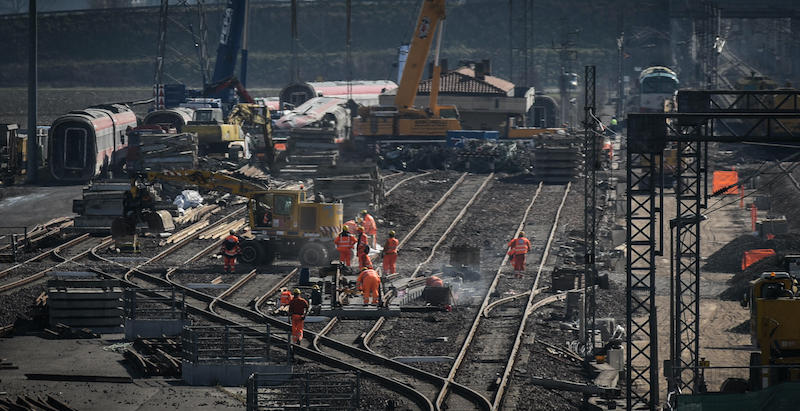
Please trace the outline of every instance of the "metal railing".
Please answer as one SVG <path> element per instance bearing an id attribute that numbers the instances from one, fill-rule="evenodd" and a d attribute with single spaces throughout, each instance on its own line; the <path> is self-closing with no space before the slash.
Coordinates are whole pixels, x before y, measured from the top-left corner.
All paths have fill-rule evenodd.
<path id="1" fill-rule="evenodd" d="M 719 366 L 675 367 L 671 368 L 673 375 L 679 375 L 683 372 L 690 372 L 698 376 L 693 392 L 698 393 L 739 392 L 743 390 L 756 391 L 765 388 L 764 385 L 773 385 L 778 381 L 786 380 L 780 375 L 795 372 L 800 372 L 800 365 L 754 365 L 752 366 Z M 671 392 L 670 397 L 681 394 L 681 392 Z M 667 372 L 671 371 L 668 367 Z"/>
<path id="2" fill-rule="evenodd" d="M 247 411 L 280 409 L 319 410 L 359 410 L 361 377 L 358 372 L 331 372 L 309 373 L 294 373 L 288 376 L 284 374 L 252 374 L 248 380 L 247 387 Z"/>
<path id="3" fill-rule="evenodd" d="M 182 290 L 170 289 L 148 290 L 130 288 L 132 289 L 126 289 L 123 295 L 123 301 L 124 317 L 132 320 L 139 319 L 150 320 L 183 319 L 187 318 L 185 307 L 185 294 Z M 164 294 L 169 293 L 169 297 L 159 295 L 155 292 Z"/>
<path id="4" fill-rule="evenodd" d="M 271 329 L 270 324 L 265 324 L 266 333 L 260 332 L 250 327 L 228 326 L 196 326 L 184 327 L 181 334 L 182 350 L 182 358 L 193 364 L 248 364 L 291 363 L 291 354 L 273 352 L 270 334 Z M 290 335 L 287 331 L 286 342 L 290 345 Z M 286 351 L 291 353 L 291 349 Z"/>
<path id="5" fill-rule="evenodd" d="M 3 257 L 10 262 L 17 262 L 24 249 L 28 248 L 30 244 L 27 227 L 17 226 L 4 226 L 0 228 L 0 242 L 8 244 L 0 247 L 3 252 Z"/>

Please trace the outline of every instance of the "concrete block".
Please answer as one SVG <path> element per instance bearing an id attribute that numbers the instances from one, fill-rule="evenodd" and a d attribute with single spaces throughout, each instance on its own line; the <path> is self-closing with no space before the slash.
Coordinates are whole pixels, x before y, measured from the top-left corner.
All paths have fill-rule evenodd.
<path id="1" fill-rule="evenodd" d="M 215 385 L 230 386 L 241 386 L 246 385 L 249 376 L 254 373 L 285 374 L 287 380 L 291 377 L 292 367 L 287 365 L 249 364 L 196 364 L 186 361 L 182 361 L 181 374 L 182 379 L 188 384 L 194 386 L 211 386 Z"/>
<path id="2" fill-rule="evenodd" d="M 551 282 L 552 291 L 567 291 L 576 288 L 578 277 L 583 275 L 582 271 L 575 269 L 556 268 L 552 273 Z"/>
<path id="3" fill-rule="evenodd" d="M 120 317 L 123 313 L 121 306 L 116 308 L 92 309 L 54 309 L 50 310 L 49 314 L 51 318 L 95 318 L 116 317 Z"/>
<path id="4" fill-rule="evenodd" d="M 567 294 L 565 309 L 565 320 L 570 321 L 578 318 L 580 311 L 580 305 L 582 304 L 581 291 L 568 291 Z"/>
<path id="5" fill-rule="evenodd" d="M 71 327 L 80 328 L 108 327 L 121 327 L 122 323 L 122 317 L 110 318 L 112 317 L 104 318 L 55 318 L 51 317 L 49 323 L 50 325 L 54 325 L 61 323 Z"/>
<path id="6" fill-rule="evenodd" d="M 191 324 L 190 320 L 178 319 L 132 319 L 126 318 L 124 322 L 125 336 L 126 340 L 132 341 L 139 337 L 144 338 L 158 338 L 163 335 L 168 337 L 179 336 L 183 327 Z"/>

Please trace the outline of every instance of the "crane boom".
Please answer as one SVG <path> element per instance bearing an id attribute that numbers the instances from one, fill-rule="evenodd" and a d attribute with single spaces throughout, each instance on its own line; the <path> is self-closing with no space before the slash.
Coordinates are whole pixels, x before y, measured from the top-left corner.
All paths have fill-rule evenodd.
<path id="1" fill-rule="evenodd" d="M 424 0 L 418 19 L 415 31 L 410 43 L 410 49 L 395 98 L 395 105 L 401 112 L 412 108 L 423 73 L 425 65 L 437 27 L 445 17 L 445 6 L 446 0 Z"/>
<path id="2" fill-rule="evenodd" d="M 223 12 L 222 26 L 221 26 L 215 66 L 210 83 L 213 84 L 221 82 L 234 76 L 238 54 L 242 44 L 242 38 L 246 7 L 247 3 L 246 0 L 228 0 L 225 8 Z"/>
<path id="3" fill-rule="evenodd" d="M 249 197 L 253 194 L 268 191 L 266 187 L 230 176 L 230 175 L 202 170 L 193 170 L 180 170 L 157 172 L 148 172 L 142 175 L 148 181 L 176 182 L 186 184 L 191 184 L 209 190 L 215 190 L 245 197 Z"/>

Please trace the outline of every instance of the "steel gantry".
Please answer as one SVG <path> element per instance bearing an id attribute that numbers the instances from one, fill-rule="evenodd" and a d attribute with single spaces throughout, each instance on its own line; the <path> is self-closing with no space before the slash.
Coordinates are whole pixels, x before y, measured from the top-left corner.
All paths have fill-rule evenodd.
<path id="1" fill-rule="evenodd" d="M 594 345 L 595 313 L 595 287 L 597 275 L 595 261 L 597 237 L 596 231 L 597 209 L 596 194 L 598 159 L 598 134 L 596 130 L 596 66 L 585 66 L 585 86 L 584 95 L 585 99 L 584 112 L 584 198 L 585 202 L 584 225 L 585 264 L 583 280 L 584 299 L 581 320 L 582 342 L 588 354 L 593 353 Z"/>
<path id="2" fill-rule="evenodd" d="M 657 256 L 663 255 L 663 152 L 669 142 L 675 145 L 677 153 L 675 190 L 676 214 L 669 220 L 670 234 L 674 234 L 671 246 L 672 297 L 670 319 L 670 354 L 669 387 L 684 394 L 699 392 L 702 382 L 699 378 L 700 270 L 700 222 L 705 218 L 701 213 L 708 195 L 707 184 L 707 143 L 712 142 L 772 142 L 797 141 L 800 135 L 800 90 L 749 91 L 681 90 L 678 94 L 679 113 L 657 114 L 629 114 L 628 119 L 627 148 L 627 306 L 626 319 L 628 334 L 626 363 L 627 409 L 642 408 L 654 409 L 659 405 L 657 323 L 655 299 L 656 285 L 655 277 Z"/>

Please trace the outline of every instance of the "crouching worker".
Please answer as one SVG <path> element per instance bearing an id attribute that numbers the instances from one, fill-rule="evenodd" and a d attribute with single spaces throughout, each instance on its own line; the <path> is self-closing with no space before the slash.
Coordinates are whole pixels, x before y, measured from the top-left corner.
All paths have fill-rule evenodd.
<path id="1" fill-rule="evenodd" d="M 380 295 L 379 291 L 381 280 L 379 274 L 374 269 L 366 267 L 362 267 L 362 271 L 358 277 L 356 283 L 359 290 L 362 290 L 363 294 L 363 303 L 365 306 L 373 303 L 379 305 L 379 299 Z"/>

